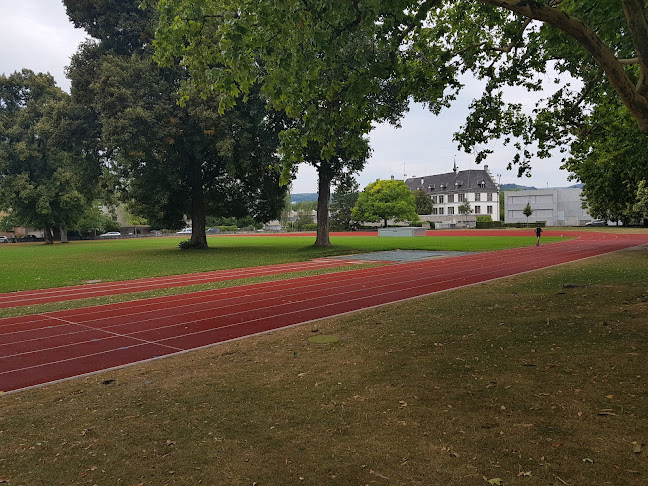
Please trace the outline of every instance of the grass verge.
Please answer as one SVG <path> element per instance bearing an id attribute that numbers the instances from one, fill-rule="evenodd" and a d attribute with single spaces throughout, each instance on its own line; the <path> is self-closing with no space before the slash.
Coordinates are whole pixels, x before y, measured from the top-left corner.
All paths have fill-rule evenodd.
<path id="1" fill-rule="evenodd" d="M 648 292 L 645 277 L 648 266 L 648 251 L 645 247 L 318 322 L 3 397 L 0 401 L 0 478 L 9 485 L 63 484 L 68 485 L 226 485 L 362 485 L 366 484 L 477 485 L 489 484 L 522 485 L 641 485 L 648 481 L 648 386 L 647 339 Z M 309 337 L 336 335 L 341 340 L 324 345 L 309 343 Z"/>
<path id="2" fill-rule="evenodd" d="M 383 265 L 379 263 L 369 263 L 365 264 L 356 264 L 351 267 L 347 265 L 336 267 L 330 267 L 297 272 L 290 272 L 279 274 L 237 279 L 200 284 L 138 292 L 124 293 L 104 296 L 34 305 L 11 307 L 0 309 L 0 318 L 12 317 L 88 307 L 142 299 L 181 294 L 221 288 L 227 288 L 272 281 L 277 281 L 310 276 L 369 268 Z"/>

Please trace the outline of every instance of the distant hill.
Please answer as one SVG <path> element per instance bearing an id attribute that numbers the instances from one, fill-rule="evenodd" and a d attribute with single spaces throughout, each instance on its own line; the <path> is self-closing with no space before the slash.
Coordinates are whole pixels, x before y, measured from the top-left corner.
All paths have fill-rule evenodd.
<path id="1" fill-rule="evenodd" d="M 317 201 L 318 199 L 318 194 L 316 193 L 298 193 L 296 194 L 291 194 L 291 203 L 296 203 L 308 201 Z"/>
<path id="2" fill-rule="evenodd" d="M 534 190 L 538 189 L 534 186 L 524 186 L 512 183 L 508 183 L 510 184 L 501 184 L 500 188 L 502 192 L 503 191 L 525 190 Z"/>

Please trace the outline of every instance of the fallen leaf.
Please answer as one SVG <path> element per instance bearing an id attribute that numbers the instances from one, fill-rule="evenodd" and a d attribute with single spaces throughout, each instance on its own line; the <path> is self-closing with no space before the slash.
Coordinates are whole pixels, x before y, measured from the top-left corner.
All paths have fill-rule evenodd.
<path id="1" fill-rule="evenodd" d="M 607 410 L 602 410 L 597 414 L 600 416 L 616 416 L 616 414 L 613 410 L 605 409 Z"/>
<path id="2" fill-rule="evenodd" d="M 594 461 L 592 459 L 588 458 L 585 458 L 581 460 L 585 463 L 588 463 L 593 464 Z"/>
<path id="3" fill-rule="evenodd" d="M 500 478 L 493 478 L 487 481 L 487 482 L 492 485 L 496 485 L 499 486 L 503 485 L 503 480 Z"/>
<path id="4" fill-rule="evenodd" d="M 633 442 L 634 445 L 633 452 L 634 453 L 638 454 L 642 452 L 642 446 L 641 444 L 637 442 Z"/>
<path id="5" fill-rule="evenodd" d="M 532 475 L 531 471 L 524 472 L 520 471 L 522 472 L 518 473 L 518 476 L 525 477 L 531 477 Z"/>

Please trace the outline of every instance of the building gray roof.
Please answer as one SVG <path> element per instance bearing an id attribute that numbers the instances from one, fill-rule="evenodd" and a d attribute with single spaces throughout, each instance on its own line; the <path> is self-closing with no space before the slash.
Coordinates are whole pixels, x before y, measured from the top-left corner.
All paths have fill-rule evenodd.
<path id="1" fill-rule="evenodd" d="M 467 170 L 463 171 L 455 171 L 443 174 L 409 178 L 405 182 L 411 191 L 419 189 L 431 194 L 435 194 L 475 192 L 498 192 L 498 186 L 492 178 L 488 170 Z"/>

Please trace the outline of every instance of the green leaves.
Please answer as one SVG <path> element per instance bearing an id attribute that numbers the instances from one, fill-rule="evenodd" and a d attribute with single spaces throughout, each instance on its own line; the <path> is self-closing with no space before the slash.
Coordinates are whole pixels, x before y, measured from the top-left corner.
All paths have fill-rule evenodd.
<path id="1" fill-rule="evenodd" d="M 11 212 L 12 220 L 23 225 L 48 228 L 73 224 L 85 209 L 88 197 L 96 188 L 96 180 L 86 176 L 94 170 L 77 148 L 78 140 L 73 128 L 78 120 L 70 102 L 69 96 L 56 87 L 52 77 L 46 74 L 37 74 L 27 70 L 7 76 L 0 76 L 0 124 L 4 135 L 0 141 L 0 207 Z"/>
<path id="2" fill-rule="evenodd" d="M 368 185 L 365 189 L 359 196 L 356 204 L 352 212 L 352 219 L 360 222 L 364 221 L 373 222 L 384 221 L 386 227 L 388 220 L 393 218 L 397 221 L 418 221 L 419 217 L 416 213 L 416 205 L 414 195 L 403 181 L 391 180 L 380 180 Z"/>

